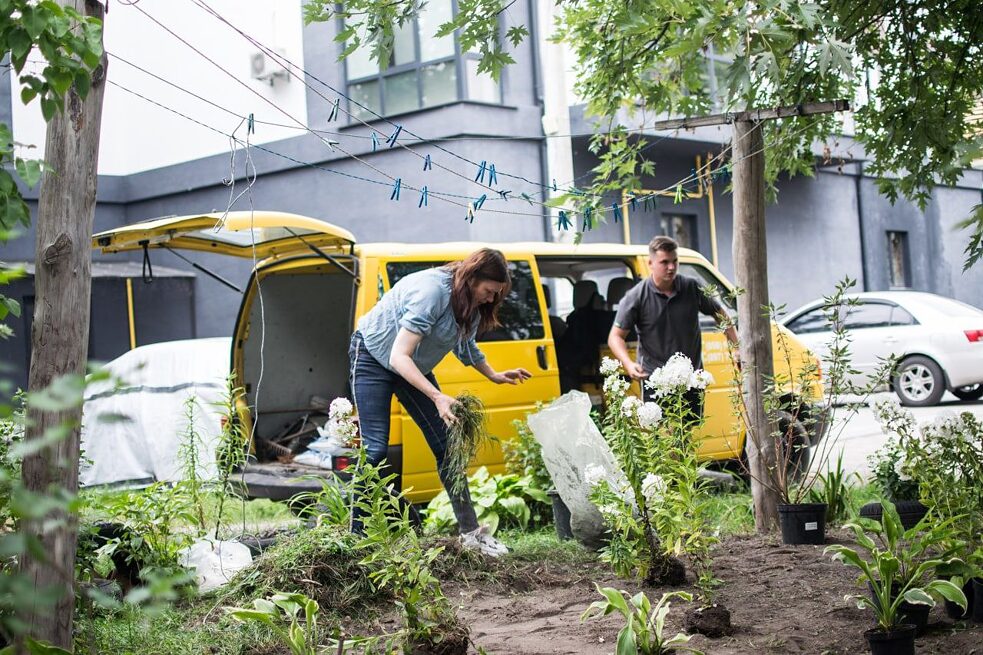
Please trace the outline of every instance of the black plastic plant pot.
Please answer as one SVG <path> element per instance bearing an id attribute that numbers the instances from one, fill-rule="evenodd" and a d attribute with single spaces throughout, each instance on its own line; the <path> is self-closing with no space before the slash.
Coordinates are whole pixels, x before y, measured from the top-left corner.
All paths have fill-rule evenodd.
<path id="1" fill-rule="evenodd" d="M 825 529 L 827 505 L 823 503 L 805 503 L 801 504 L 778 504 L 778 511 L 782 534 L 783 543 L 790 545 L 801 545 L 805 544 L 822 545 L 825 540 Z"/>
<path id="2" fill-rule="evenodd" d="M 972 599 L 970 607 L 973 622 L 983 623 L 983 579 L 979 578 L 972 579 L 973 590 Z"/>
<path id="3" fill-rule="evenodd" d="M 903 602 L 898 606 L 897 622 L 900 624 L 911 624 L 916 626 L 916 635 L 920 636 L 924 634 L 927 627 L 931 606 L 924 604 L 919 604 Z M 870 596 L 875 606 L 879 609 L 880 605 L 879 601 L 873 590 L 871 585 L 868 581 L 867 585 Z M 900 590 L 900 584 L 896 582 L 892 586 L 892 602 Z"/>
<path id="4" fill-rule="evenodd" d="M 569 540 L 573 539 L 573 535 L 571 527 L 571 516 L 570 511 L 563 500 L 555 489 L 546 491 L 551 500 L 555 528 L 557 535 L 560 540 Z"/>
<path id="5" fill-rule="evenodd" d="M 967 607 L 965 611 L 955 603 L 945 600 L 945 609 L 948 617 L 955 620 L 967 620 L 973 617 L 976 606 L 973 583 L 972 579 L 965 582 L 962 589 L 967 600 Z"/>
<path id="6" fill-rule="evenodd" d="M 876 628 L 866 631 L 864 635 L 868 643 L 872 655 L 915 655 L 916 626 L 903 624 L 895 626 L 892 630 L 886 631 Z"/>
<path id="7" fill-rule="evenodd" d="M 919 501 L 915 500 L 902 500 L 895 503 L 895 507 L 901 521 L 902 526 L 905 530 L 909 530 L 919 523 L 928 511 L 928 507 Z M 883 511 L 880 502 L 873 502 L 867 504 L 860 508 L 859 513 L 859 517 L 868 518 L 878 522 L 881 521 Z"/>

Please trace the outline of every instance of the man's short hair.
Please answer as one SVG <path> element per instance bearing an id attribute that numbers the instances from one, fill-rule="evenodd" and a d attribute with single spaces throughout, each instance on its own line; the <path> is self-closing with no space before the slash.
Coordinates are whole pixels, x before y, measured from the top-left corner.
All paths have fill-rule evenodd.
<path id="1" fill-rule="evenodd" d="M 675 240 L 667 236 L 656 236 L 649 242 L 649 250 L 653 255 L 659 251 L 663 251 L 667 253 L 672 253 L 676 252 L 678 245 Z"/>

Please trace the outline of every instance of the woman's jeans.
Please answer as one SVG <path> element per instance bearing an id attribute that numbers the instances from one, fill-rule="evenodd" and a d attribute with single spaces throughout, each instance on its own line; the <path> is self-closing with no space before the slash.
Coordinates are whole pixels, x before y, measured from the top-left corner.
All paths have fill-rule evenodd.
<path id="1" fill-rule="evenodd" d="M 361 334 L 356 331 L 352 337 L 349 351 L 350 365 L 350 380 L 355 406 L 359 419 L 362 446 L 368 463 L 377 466 L 384 460 L 388 452 L 391 400 L 394 393 L 422 432 L 436 460 L 439 477 L 448 495 L 461 532 L 471 532 L 479 527 L 467 485 L 457 485 L 462 488 L 455 494 L 452 482 L 456 472 L 447 470 L 443 463 L 448 438 L 446 425 L 438 412 L 434 402 L 404 379 L 381 364 L 365 348 Z M 360 512 L 354 512 L 353 531 L 361 532 Z M 426 377 L 434 386 L 439 388 L 431 372 Z"/>

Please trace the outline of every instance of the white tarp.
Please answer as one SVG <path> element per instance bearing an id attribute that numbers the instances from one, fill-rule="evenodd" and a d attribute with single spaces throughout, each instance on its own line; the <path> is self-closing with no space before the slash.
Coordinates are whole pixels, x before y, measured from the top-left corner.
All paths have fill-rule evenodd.
<path id="1" fill-rule="evenodd" d="M 216 405 L 225 393 L 231 350 L 231 338 L 221 337 L 157 343 L 139 347 L 106 364 L 111 380 L 92 384 L 86 389 L 81 436 L 83 456 L 80 472 L 80 485 L 85 486 L 112 484 L 146 485 L 154 481 L 176 481 L 182 478 L 182 465 L 177 455 L 188 432 L 187 401 L 194 396 L 195 430 L 199 438 L 199 476 L 209 480 L 217 475 L 214 455 L 220 432 L 220 411 Z M 107 421 L 98 417 L 125 417 Z"/>

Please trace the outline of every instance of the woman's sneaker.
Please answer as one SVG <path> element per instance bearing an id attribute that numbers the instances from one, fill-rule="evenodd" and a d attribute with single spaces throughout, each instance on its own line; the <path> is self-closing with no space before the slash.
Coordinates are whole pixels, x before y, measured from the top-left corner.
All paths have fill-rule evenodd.
<path id="1" fill-rule="evenodd" d="M 493 557 L 499 557 L 509 552 L 509 549 L 503 544 L 492 536 L 487 533 L 485 527 L 481 527 L 473 531 L 461 534 L 460 539 L 462 546 L 467 549 L 477 550 L 486 555 Z"/>

